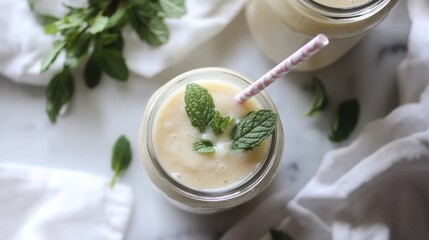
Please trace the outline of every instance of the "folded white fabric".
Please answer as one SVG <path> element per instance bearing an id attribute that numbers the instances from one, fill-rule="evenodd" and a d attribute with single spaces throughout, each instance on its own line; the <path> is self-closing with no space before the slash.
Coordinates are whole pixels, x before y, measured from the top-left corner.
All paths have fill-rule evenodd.
<path id="1" fill-rule="evenodd" d="M 0 74 L 4 75 L 13 81 L 39 85 L 46 85 L 52 75 L 60 69 L 62 60 L 61 56 L 47 73 L 40 74 L 40 66 L 41 60 L 50 51 L 53 40 L 53 36 L 48 36 L 43 33 L 43 26 L 37 21 L 36 14 L 47 14 L 59 17 L 65 13 L 62 3 L 74 6 L 84 6 L 87 0 L 36 0 L 34 14 L 30 11 L 26 0 L 1 0 L 0 5 L 0 56 Z M 159 47 L 151 47 L 141 41 L 130 27 L 126 27 L 123 31 L 125 43 L 124 55 L 129 69 L 135 73 L 140 74 L 146 77 L 151 77 L 185 57 L 189 52 L 221 31 L 240 11 L 246 0 L 212 0 L 208 1 L 192 0 L 186 0 L 187 14 L 179 19 L 167 19 L 166 22 L 170 30 L 170 38 L 167 43 Z"/>
<path id="2" fill-rule="evenodd" d="M 77 172 L 49 169 L 35 167 L 1 164 L 0 169 L 0 233 L 1 239 L 16 240 L 74 240 L 78 239 L 83 240 L 118 240 L 123 238 L 130 215 L 133 201 L 133 197 L 130 187 L 118 184 L 113 189 L 109 188 L 107 179 Z"/>
<path id="3" fill-rule="evenodd" d="M 402 104 L 385 118 L 368 124 L 360 135 L 350 146 L 330 152 L 326 154 L 316 175 L 309 182 L 287 205 L 280 218 L 278 211 L 273 216 L 283 221 L 276 224 L 269 213 L 260 211 L 260 209 L 274 210 L 270 206 L 272 202 L 284 201 L 285 207 L 290 198 L 286 191 L 278 194 L 262 203 L 257 210 L 228 231 L 224 236 L 223 240 L 242 239 L 253 239 L 257 236 L 269 239 L 266 229 L 275 227 L 288 233 L 295 239 L 300 240 L 314 239 L 355 240 L 368 239 L 372 240 L 403 239 L 423 240 L 429 238 L 429 69 L 429 1 L 409 0 L 408 4 L 412 25 L 409 40 L 409 54 L 401 65 L 398 72 Z M 249 226 L 255 226 L 250 232 Z"/>

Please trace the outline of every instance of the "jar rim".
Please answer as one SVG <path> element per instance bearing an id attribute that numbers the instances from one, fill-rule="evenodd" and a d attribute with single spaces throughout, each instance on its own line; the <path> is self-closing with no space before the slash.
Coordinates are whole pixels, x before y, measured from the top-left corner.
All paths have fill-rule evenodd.
<path id="1" fill-rule="evenodd" d="M 268 148 L 268 152 L 261 163 L 260 167 L 248 176 L 237 183 L 224 188 L 209 190 L 198 190 L 187 186 L 179 182 L 164 170 L 157 158 L 155 148 L 151 147 L 153 142 L 153 126 L 157 111 L 165 98 L 178 87 L 182 86 L 189 82 L 196 77 L 211 74 L 218 74 L 218 78 L 224 77 L 225 81 L 232 82 L 243 88 L 252 83 L 250 79 L 243 75 L 232 70 L 223 68 L 198 68 L 184 73 L 174 78 L 159 89 L 155 99 L 151 99 L 148 103 L 146 116 L 148 120 L 142 119 L 147 122 L 147 126 L 142 125 L 139 136 L 139 145 L 142 144 L 139 148 L 145 148 L 146 156 L 140 156 L 140 162 L 144 161 L 143 157 L 149 158 L 150 162 L 161 178 L 162 182 L 168 187 L 178 194 L 197 202 L 219 202 L 231 200 L 250 193 L 254 190 L 255 186 L 259 184 L 267 175 L 272 175 L 269 183 L 274 175 L 272 171 L 276 172 L 280 159 L 283 148 L 283 131 L 280 119 L 277 122 L 276 128 L 271 137 L 271 142 Z M 277 113 L 275 106 L 271 99 L 266 92 L 261 92 L 258 97 L 258 101 L 264 108 L 268 108 Z M 143 135 L 142 129 L 147 134 L 144 136 L 140 136 Z"/>
<path id="2" fill-rule="evenodd" d="M 298 0 L 302 5 L 316 12 L 321 15 L 321 16 L 339 20 L 340 19 L 344 20 L 355 19 L 359 19 L 364 17 L 368 17 L 376 13 L 380 10 L 384 8 L 391 0 L 370 0 L 359 5 L 348 7 L 334 7 L 326 5 L 320 3 L 315 0 Z"/>

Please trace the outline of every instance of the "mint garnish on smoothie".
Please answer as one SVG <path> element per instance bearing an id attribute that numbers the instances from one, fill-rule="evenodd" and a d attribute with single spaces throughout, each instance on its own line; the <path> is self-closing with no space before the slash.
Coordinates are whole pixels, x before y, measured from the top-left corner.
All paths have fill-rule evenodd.
<path id="1" fill-rule="evenodd" d="M 213 99 L 208 90 L 196 83 L 191 83 L 186 86 L 185 97 L 185 109 L 192 126 L 196 127 L 201 133 L 205 133 L 208 128 L 210 127 L 216 135 L 220 135 L 235 120 L 228 116 L 222 117 L 219 111 L 216 110 Z M 235 125 L 231 134 L 232 146 L 231 144 L 233 150 L 251 150 L 272 134 L 275 129 L 278 115 L 267 109 L 263 109 L 255 112 L 250 112 L 241 120 Z M 202 153 L 215 153 L 215 148 L 211 140 L 205 139 L 198 139 L 193 146 L 195 151 Z"/>

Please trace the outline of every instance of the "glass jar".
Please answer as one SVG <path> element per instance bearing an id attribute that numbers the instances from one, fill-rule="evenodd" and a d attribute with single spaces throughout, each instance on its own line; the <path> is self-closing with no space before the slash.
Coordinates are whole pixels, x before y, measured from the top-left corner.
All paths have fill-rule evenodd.
<path id="1" fill-rule="evenodd" d="M 278 119 L 275 130 L 271 136 L 267 152 L 265 157 L 251 174 L 237 184 L 234 184 L 230 187 L 212 190 L 198 190 L 186 186 L 177 181 L 174 177 L 164 170 L 158 158 L 154 144 L 154 127 L 156 116 L 163 102 L 177 89 L 197 80 L 208 79 L 216 81 L 226 81 L 244 89 L 252 83 L 250 79 L 238 73 L 228 69 L 218 68 L 201 68 L 181 74 L 165 84 L 154 93 L 148 102 L 144 113 L 138 138 L 138 148 L 140 160 L 148 176 L 156 188 L 168 198 L 174 204 L 186 210 L 197 213 L 213 213 L 228 209 L 243 203 L 253 198 L 269 185 L 274 176 L 280 162 L 283 149 L 284 140 L 283 131 L 280 119 Z M 276 113 L 278 113 L 272 101 L 265 91 L 263 91 L 254 97 L 263 108 L 271 110 Z"/>
<path id="2" fill-rule="evenodd" d="M 316 70 L 324 67 L 336 61 L 354 46 L 365 34 L 369 30 L 383 20 L 398 0 L 369 0 L 359 5 L 347 7 L 335 7 L 322 5 L 313 0 L 249 0 L 246 9 L 246 17 L 249 29 L 252 36 L 259 47 L 268 58 L 276 63 L 280 62 L 297 50 L 319 33 L 325 34 L 330 40 L 330 44 L 312 57 L 306 62 L 300 65 L 296 70 L 305 71 Z"/>

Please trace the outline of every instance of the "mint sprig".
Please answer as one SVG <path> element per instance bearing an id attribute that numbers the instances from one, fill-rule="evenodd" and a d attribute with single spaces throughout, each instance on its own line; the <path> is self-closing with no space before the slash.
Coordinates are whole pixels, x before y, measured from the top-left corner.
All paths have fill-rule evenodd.
<path id="1" fill-rule="evenodd" d="M 185 109 L 192 125 L 198 129 L 202 133 L 204 133 L 208 127 L 211 127 L 214 133 L 218 135 L 222 134 L 225 128 L 234 121 L 230 116 L 222 117 L 220 113 L 215 108 L 213 99 L 208 90 L 196 83 L 191 83 L 186 86 L 185 97 Z M 250 112 L 235 126 L 231 135 L 232 141 L 232 150 L 251 150 L 272 134 L 276 127 L 277 119 L 277 114 L 267 109 L 263 109 L 256 112 Z M 214 153 L 215 149 L 211 141 L 203 139 L 199 139 L 194 144 L 194 150 L 201 153 Z"/>
<path id="2" fill-rule="evenodd" d="M 90 88 L 96 87 L 100 82 L 103 72 L 119 81 L 126 81 L 129 76 L 129 71 L 123 55 L 123 40 L 121 30 L 129 22 L 141 40 L 152 46 L 158 46 L 167 42 L 169 38 L 169 30 L 164 22 L 164 18 L 179 18 L 187 12 L 183 0 L 88 0 L 88 7 L 78 8 L 65 5 L 67 12 L 61 20 L 50 16 L 41 16 L 42 20 L 47 20 L 44 28 L 45 34 L 58 35 L 59 39 L 54 42 L 52 49 L 42 61 L 41 72 L 48 70 L 61 53 L 66 53 L 62 71 L 52 78 L 50 85 L 55 85 L 66 82 L 70 85 L 74 85 L 71 74 L 63 74 L 62 72 L 70 72 L 75 68 L 83 63 L 89 57 L 84 70 L 84 77 L 86 85 Z M 47 98 L 48 115 L 53 124 L 56 120 L 59 113 L 56 109 L 60 109 L 71 100 L 74 91 L 68 91 L 67 97 L 59 98 Z M 52 92 L 59 88 L 48 88 L 46 96 L 60 95 L 64 92 Z M 37 0 L 27 0 L 31 10 L 37 5 Z"/>
<path id="3" fill-rule="evenodd" d="M 231 147 L 235 150 L 251 150 L 255 147 L 259 145 L 262 141 L 272 134 L 275 129 L 277 121 L 277 115 L 270 110 L 266 109 L 263 109 L 256 112 L 251 112 L 245 116 L 246 117 L 237 124 L 232 133 L 232 139 L 234 140 Z"/>
<path id="4" fill-rule="evenodd" d="M 209 140 L 204 139 L 200 139 L 196 141 L 193 146 L 194 150 L 200 153 L 215 153 L 215 149 L 212 142 Z"/>
<path id="5" fill-rule="evenodd" d="M 211 96 L 207 90 L 198 84 L 194 83 L 186 85 L 185 98 L 185 105 L 186 103 L 185 109 L 189 118 L 191 122 L 192 126 L 196 127 L 201 133 L 205 132 L 206 128 L 208 127 L 214 116 L 215 112 L 215 108 L 212 96 Z"/>
<path id="6" fill-rule="evenodd" d="M 226 117 L 222 117 L 219 112 L 220 111 L 216 111 L 214 115 L 213 119 L 211 123 L 211 127 L 215 134 L 218 135 L 222 134 L 225 128 L 229 126 L 233 121 L 234 119 L 228 116 Z"/>

